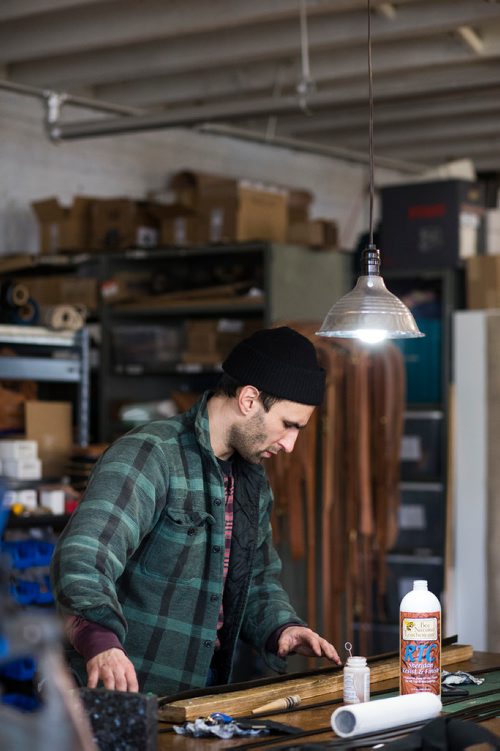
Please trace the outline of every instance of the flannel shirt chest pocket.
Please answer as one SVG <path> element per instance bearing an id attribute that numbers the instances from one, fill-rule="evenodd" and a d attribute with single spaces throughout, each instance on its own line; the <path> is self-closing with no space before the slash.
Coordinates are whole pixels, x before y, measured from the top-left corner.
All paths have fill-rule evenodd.
<path id="1" fill-rule="evenodd" d="M 144 557 L 143 564 L 144 569 L 149 575 L 165 579 L 181 581 L 188 581 L 202 576 L 212 527 L 216 520 L 209 512 L 168 507 L 165 511 L 155 530 L 154 536 L 151 540 Z"/>

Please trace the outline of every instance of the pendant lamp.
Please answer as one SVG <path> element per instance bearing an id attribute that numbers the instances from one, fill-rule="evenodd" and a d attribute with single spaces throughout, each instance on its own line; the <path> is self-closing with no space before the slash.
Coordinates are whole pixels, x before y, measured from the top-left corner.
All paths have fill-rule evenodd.
<path id="1" fill-rule="evenodd" d="M 316 334 L 325 337 L 333 337 L 356 338 L 372 344 L 388 339 L 423 337 L 411 313 L 401 300 L 388 291 L 380 274 L 380 253 L 373 241 L 374 166 L 373 151 L 373 94 L 371 40 L 371 15 L 370 0 L 367 0 L 368 28 L 369 132 L 369 242 L 362 255 L 361 273 L 353 290 L 345 295 L 332 306 Z"/>

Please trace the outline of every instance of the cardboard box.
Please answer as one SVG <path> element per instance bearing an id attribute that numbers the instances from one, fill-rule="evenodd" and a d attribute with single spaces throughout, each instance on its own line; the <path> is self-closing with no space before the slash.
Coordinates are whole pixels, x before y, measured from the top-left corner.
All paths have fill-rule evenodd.
<path id="1" fill-rule="evenodd" d="M 159 246 L 159 228 L 165 209 L 163 205 L 145 201 L 138 201 L 126 198 L 114 198 L 95 200 L 91 206 L 91 244 L 93 249 L 116 250 L 138 247 L 143 248 L 149 248 Z"/>
<path id="2" fill-rule="evenodd" d="M 237 180 L 223 176 L 187 170 L 183 170 L 173 175 L 169 186 L 175 197 L 176 202 L 181 206 L 197 212 L 212 201 L 218 202 L 231 200 L 236 201 L 237 197 Z"/>
<path id="3" fill-rule="evenodd" d="M 272 242 L 285 242 L 286 238 L 288 195 L 285 190 L 272 186 L 190 171 L 181 171 L 172 178 L 171 187 L 176 196 L 176 203 L 195 212 L 197 218 L 195 234 L 197 243 L 240 242 L 252 240 L 260 240 Z"/>
<path id="4" fill-rule="evenodd" d="M 17 280 L 28 288 L 29 294 L 39 306 L 47 306 L 63 304 L 82 305 L 90 311 L 96 311 L 99 299 L 97 279 L 93 278 L 81 277 L 68 274 L 66 275 L 53 275 L 30 277 L 21 277 Z"/>
<path id="5" fill-rule="evenodd" d="M 215 242 L 236 241 L 235 221 L 238 207 L 238 184 L 235 179 L 211 174 L 184 170 L 175 174 L 170 181 L 170 188 L 175 196 L 177 206 L 181 207 L 191 213 L 191 220 L 189 224 L 185 218 L 177 222 L 177 232 L 178 236 L 189 232 L 188 244 L 201 244 Z M 179 213 L 179 217 L 188 215 Z"/>
<path id="6" fill-rule="evenodd" d="M 30 459 L 38 457 L 38 446 L 36 442 L 29 440 L 20 439 L 16 440 L 0 440 L 0 457 L 2 460 L 15 459 Z"/>
<path id="7" fill-rule="evenodd" d="M 7 459 L 2 461 L 2 470 L 5 477 L 16 479 L 36 480 L 41 478 L 42 474 L 42 463 L 40 459 L 36 458 L 28 458 L 24 459 Z"/>
<path id="8" fill-rule="evenodd" d="M 470 181 L 453 179 L 386 187 L 382 189 L 382 208 L 381 247 L 383 269 L 450 269 L 462 266 L 465 259 L 482 253 L 484 249 L 484 191 L 481 185 Z"/>
<path id="9" fill-rule="evenodd" d="M 160 245 L 171 245 L 183 247 L 188 247 L 198 243 L 198 225 L 197 218 L 193 216 L 180 215 L 162 221 L 160 235 Z"/>
<path id="10" fill-rule="evenodd" d="M 288 225 L 307 223 L 310 217 L 310 207 L 313 201 L 313 194 L 306 190 L 302 190 L 290 189 L 288 196 Z"/>
<path id="11" fill-rule="evenodd" d="M 287 242 L 291 244 L 300 245 L 316 249 L 333 249 L 338 248 L 338 230 L 337 225 L 333 220 L 317 219 L 303 222 L 294 223 L 288 226 L 287 235 Z"/>
<path id="12" fill-rule="evenodd" d="M 61 487 L 51 488 L 53 487 L 42 487 L 40 490 L 40 506 L 48 510 L 53 514 L 63 514 L 65 511 L 65 490 Z"/>
<path id="13" fill-rule="evenodd" d="M 44 476 L 49 477 L 61 476 L 64 472 L 72 450 L 73 442 L 72 413 L 72 405 L 68 402 L 27 401 L 25 407 L 25 433 L 27 438 L 37 441 L 39 455 L 43 464 Z"/>
<path id="14" fill-rule="evenodd" d="M 486 230 L 489 232 L 493 232 L 497 233 L 500 232 L 500 208 L 487 209 L 485 217 Z"/>
<path id="15" fill-rule="evenodd" d="M 486 254 L 491 255 L 500 255 L 500 232 L 490 232 L 486 234 L 485 241 L 485 248 Z"/>
<path id="16" fill-rule="evenodd" d="M 0 428 L 2 431 L 17 432 L 22 433 L 24 429 L 24 409 L 26 397 L 22 392 L 16 391 L 12 388 L 6 388 L 0 384 Z"/>
<path id="17" fill-rule="evenodd" d="M 164 207 L 164 211 L 161 222 L 160 239 L 160 245 L 171 245 L 183 247 L 198 244 L 198 218 L 194 209 L 185 206 L 179 202 Z"/>
<path id="18" fill-rule="evenodd" d="M 218 341 L 218 319 L 200 319 L 198 320 L 187 320 L 185 324 L 185 334 L 186 338 L 185 347 L 182 357 L 183 362 L 188 363 L 213 364 L 220 362 L 220 358 L 217 345 Z"/>
<path id="19" fill-rule="evenodd" d="M 51 254 L 61 251 L 71 251 L 88 249 L 90 238 L 90 211 L 94 199 L 89 197 L 76 196 L 71 206 L 67 207 L 61 205 L 58 199 L 53 197 L 31 203 L 38 220 L 40 228 L 40 253 L 45 254 Z"/>
<path id="20" fill-rule="evenodd" d="M 287 218 L 287 195 L 286 191 L 276 188 L 254 185 L 247 182 L 240 182 L 238 188 L 238 206 L 236 226 L 236 241 L 261 240 L 279 243 L 286 242 Z"/>
<path id="21" fill-rule="evenodd" d="M 24 489 L 20 490 L 9 490 L 4 493 L 3 500 L 4 504 L 10 507 L 20 503 L 25 509 L 33 510 L 37 508 L 38 504 L 38 495 L 36 489 Z"/>
<path id="22" fill-rule="evenodd" d="M 467 307 L 470 309 L 493 309 L 500 308 L 500 255 L 487 255 L 468 259 L 466 263 L 466 293 Z"/>
<path id="23" fill-rule="evenodd" d="M 262 321 L 257 319 L 237 319 L 221 318 L 219 319 L 209 319 L 187 320 L 185 324 L 186 341 L 182 359 L 184 363 L 217 364 L 223 361 L 236 344 L 244 338 L 251 335 L 255 331 L 262 327 Z"/>
<path id="24" fill-rule="evenodd" d="M 485 250 L 488 255 L 496 255 L 500 254 L 500 208 L 496 208 L 494 209 L 490 209 L 486 211 L 485 224 Z"/>

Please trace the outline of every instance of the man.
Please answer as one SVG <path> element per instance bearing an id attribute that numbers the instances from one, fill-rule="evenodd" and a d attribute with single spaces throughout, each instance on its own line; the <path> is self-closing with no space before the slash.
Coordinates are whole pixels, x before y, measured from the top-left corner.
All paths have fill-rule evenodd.
<path id="1" fill-rule="evenodd" d="M 287 327 L 259 331 L 236 345 L 223 364 L 224 374 L 214 394 L 207 393 L 186 413 L 138 427 L 116 441 L 99 459 L 84 496 L 60 538 L 52 562 L 52 584 L 58 608 L 65 620 L 67 636 L 73 649 L 69 659 L 78 678 L 92 688 L 102 682 L 107 689 L 149 691 L 163 695 L 229 681 L 238 637 L 254 645 L 271 667 L 284 673 L 286 655 L 293 652 L 324 657 L 341 664 L 334 646 L 308 628 L 297 615 L 279 581 L 281 565 L 272 543 L 270 521 L 272 494 L 261 462 L 282 451 L 291 452 L 299 433 L 323 398 L 325 373 L 318 365 L 313 345 L 299 333 Z"/>

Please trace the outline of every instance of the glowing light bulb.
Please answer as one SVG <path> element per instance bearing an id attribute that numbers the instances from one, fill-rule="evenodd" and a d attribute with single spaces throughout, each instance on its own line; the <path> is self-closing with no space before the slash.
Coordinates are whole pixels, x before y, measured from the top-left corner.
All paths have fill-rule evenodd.
<path id="1" fill-rule="evenodd" d="M 366 343 L 372 344 L 376 344 L 384 341 L 387 337 L 387 331 L 380 329 L 358 329 L 355 333 L 355 337 Z"/>

